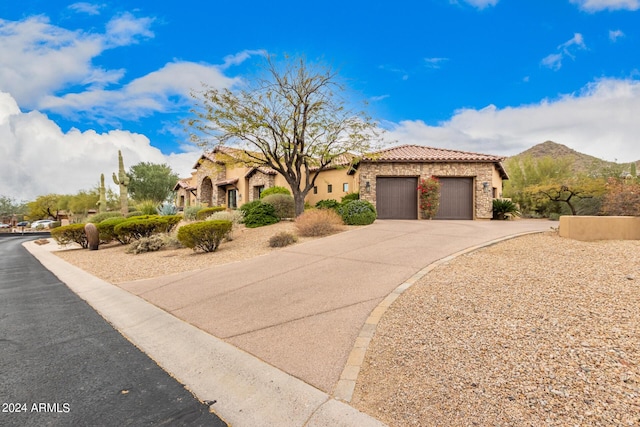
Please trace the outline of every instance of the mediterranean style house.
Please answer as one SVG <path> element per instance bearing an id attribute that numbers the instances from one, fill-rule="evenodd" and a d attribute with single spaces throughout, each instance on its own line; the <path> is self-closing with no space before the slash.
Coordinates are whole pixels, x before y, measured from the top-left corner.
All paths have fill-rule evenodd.
<path id="1" fill-rule="evenodd" d="M 311 205 L 322 199 L 334 199 L 338 201 L 346 194 L 356 192 L 360 194 L 360 198 L 371 202 L 376 208 L 380 219 L 419 219 L 417 186 L 421 178 L 437 177 L 441 183 L 440 207 L 435 219 L 492 219 L 492 199 L 502 197 L 502 181 L 509 178 L 502 164 L 504 157 L 415 145 L 402 145 L 379 151 L 354 162 L 352 157 L 344 156 L 337 160 L 335 166 L 320 172 L 306 200 Z M 229 147 L 216 147 L 212 151 L 202 154 L 195 164 L 191 177 L 179 180 L 174 189 L 176 193 L 176 204 L 180 207 L 198 204 L 210 206 L 224 205 L 232 209 L 259 198 L 263 189 L 275 186 L 289 187 L 284 178 L 272 169 L 264 167 L 250 167 L 238 162 L 243 152 Z"/>

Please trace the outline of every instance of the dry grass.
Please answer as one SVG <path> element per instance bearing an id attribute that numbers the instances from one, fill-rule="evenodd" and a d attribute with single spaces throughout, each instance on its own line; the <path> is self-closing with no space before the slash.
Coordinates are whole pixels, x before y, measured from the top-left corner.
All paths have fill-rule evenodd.
<path id="1" fill-rule="evenodd" d="M 341 217 L 332 209 L 314 209 L 306 211 L 295 220 L 295 226 L 300 236 L 309 237 L 325 236 L 344 230 L 344 224 Z"/>

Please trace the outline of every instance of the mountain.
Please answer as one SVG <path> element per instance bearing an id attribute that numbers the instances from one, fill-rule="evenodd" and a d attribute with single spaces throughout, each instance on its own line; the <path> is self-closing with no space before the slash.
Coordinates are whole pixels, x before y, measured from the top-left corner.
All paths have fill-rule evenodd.
<path id="1" fill-rule="evenodd" d="M 620 171 L 629 171 L 629 164 L 620 164 L 613 162 L 603 160 L 596 157 L 581 153 L 561 144 L 556 143 L 552 141 L 546 141 L 530 148 L 514 156 L 509 157 L 508 159 L 520 159 L 529 156 L 533 158 L 551 157 L 553 158 L 570 157 L 573 161 L 573 171 L 577 173 L 582 172 L 610 170 L 611 171 L 620 169 Z"/>

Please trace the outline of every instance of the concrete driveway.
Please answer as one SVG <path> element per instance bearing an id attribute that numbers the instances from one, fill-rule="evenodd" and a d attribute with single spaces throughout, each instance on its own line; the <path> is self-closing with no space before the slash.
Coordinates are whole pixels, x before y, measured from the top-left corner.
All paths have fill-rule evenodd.
<path id="1" fill-rule="evenodd" d="M 256 356 L 274 366 L 328 393 L 333 393 L 360 331 L 372 310 L 397 287 L 429 264 L 462 250 L 511 235 L 533 231 L 548 230 L 553 223 L 546 221 L 402 221 L 378 220 L 373 225 L 291 247 L 246 261 L 213 267 L 202 271 L 126 283 L 120 286 L 183 320 Z"/>

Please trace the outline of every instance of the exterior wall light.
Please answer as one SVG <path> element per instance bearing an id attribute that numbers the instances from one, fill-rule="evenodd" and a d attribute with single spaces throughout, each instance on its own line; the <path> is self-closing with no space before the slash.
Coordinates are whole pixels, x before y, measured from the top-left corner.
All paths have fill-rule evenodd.
<path id="1" fill-rule="evenodd" d="M 368 194 L 370 192 L 371 188 L 370 182 L 368 181 L 366 181 L 365 186 L 365 190 Z"/>

